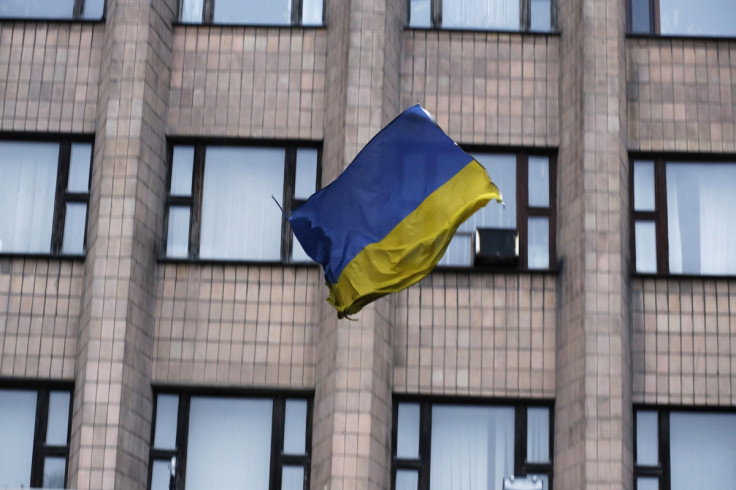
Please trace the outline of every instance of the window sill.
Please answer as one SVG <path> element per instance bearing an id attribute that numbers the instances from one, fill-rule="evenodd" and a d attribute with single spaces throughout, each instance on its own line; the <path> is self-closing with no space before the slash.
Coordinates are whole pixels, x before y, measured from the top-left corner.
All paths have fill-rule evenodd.
<path id="1" fill-rule="evenodd" d="M 33 23 L 47 23 L 70 24 L 104 24 L 106 20 L 105 17 L 98 19 L 84 19 L 62 18 L 46 18 L 24 17 L 0 17 L 0 23 L 18 23 L 22 22 Z"/>
<path id="2" fill-rule="evenodd" d="M 420 31 L 441 32 L 464 33 L 478 33 L 501 34 L 511 34 L 528 35 L 536 37 L 542 37 L 551 36 L 558 37 L 560 36 L 560 32 L 556 30 L 544 31 L 532 31 L 498 29 L 468 28 L 458 28 L 436 27 L 415 27 L 406 25 L 404 28 L 408 31 Z"/>
<path id="3" fill-rule="evenodd" d="M 732 36 L 699 35 L 669 34 L 637 33 L 627 33 L 625 37 L 632 39 L 642 39 L 668 41 L 699 41 L 728 42 L 736 41 L 736 33 Z"/>
<path id="4" fill-rule="evenodd" d="M 7 259 L 38 259 L 61 260 L 75 261 L 84 262 L 86 258 L 86 254 L 62 254 L 40 253 L 7 252 L 0 252 L 0 260 Z"/>
<path id="5" fill-rule="evenodd" d="M 632 278 L 647 279 L 666 279 L 689 280 L 724 280 L 729 281 L 736 280 L 736 274 L 726 275 L 691 274 L 677 274 L 669 273 L 665 274 L 659 273 L 647 273 L 633 272 L 631 275 Z"/>
<path id="6" fill-rule="evenodd" d="M 260 24 L 238 23 L 225 23 L 203 22 L 196 22 L 174 21 L 173 26 L 176 27 L 206 27 L 229 28 L 263 28 L 304 29 L 322 29 L 326 28 L 326 24 L 316 25 L 306 25 L 284 24 Z"/>
<path id="7" fill-rule="evenodd" d="M 224 265 L 247 266 L 263 266 L 274 267 L 278 266 L 285 267 L 318 267 L 319 264 L 312 262 L 293 262 L 271 261 L 263 261 L 236 259 L 201 259 L 181 258 L 159 257 L 158 262 L 162 264 L 206 265 Z"/>

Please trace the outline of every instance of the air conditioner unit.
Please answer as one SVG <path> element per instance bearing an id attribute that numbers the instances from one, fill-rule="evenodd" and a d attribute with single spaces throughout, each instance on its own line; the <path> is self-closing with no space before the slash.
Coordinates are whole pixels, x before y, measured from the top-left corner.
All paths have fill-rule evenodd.
<path id="1" fill-rule="evenodd" d="M 476 230 L 475 247 L 475 256 L 474 261 L 475 265 L 514 266 L 518 261 L 519 254 L 518 233 L 516 230 L 508 229 L 484 228 L 480 228 Z"/>
<path id="2" fill-rule="evenodd" d="M 536 477 L 538 476 L 530 476 L 523 478 L 510 476 L 503 479 L 503 490 L 543 490 L 543 482 Z"/>

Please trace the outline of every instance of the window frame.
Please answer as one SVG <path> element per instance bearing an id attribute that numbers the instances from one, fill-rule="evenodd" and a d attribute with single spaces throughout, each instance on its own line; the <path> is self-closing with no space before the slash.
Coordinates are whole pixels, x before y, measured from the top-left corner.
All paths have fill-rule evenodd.
<path id="1" fill-rule="evenodd" d="M 234 398 L 246 399 L 253 398 L 267 398 L 273 400 L 269 481 L 269 489 L 277 490 L 281 488 L 283 466 L 304 466 L 304 490 L 309 489 L 311 478 L 312 431 L 314 400 L 314 393 L 310 391 L 298 390 L 291 391 L 227 390 L 205 387 L 181 388 L 160 386 L 153 386 L 153 396 L 150 445 L 147 484 L 147 489 L 151 489 L 154 461 L 170 461 L 172 457 L 176 457 L 176 469 L 175 484 L 171 490 L 184 490 L 186 486 L 186 466 L 188 447 L 189 415 L 191 397 Z M 283 454 L 286 401 L 294 399 L 306 401 L 307 405 L 305 439 L 305 455 Z M 176 450 L 153 448 L 155 436 L 158 399 L 158 395 L 178 395 L 176 434 Z"/>
<path id="2" fill-rule="evenodd" d="M 37 395 L 33 442 L 33 451 L 31 467 L 30 488 L 43 488 L 44 466 L 46 457 L 62 457 L 66 459 L 64 479 L 65 487 L 69 474 L 69 459 L 73 409 L 74 403 L 74 384 L 70 382 L 40 382 L 20 380 L 5 380 L 0 383 L 0 390 L 6 390 L 35 391 Z M 70 396 L 68 411 L 66 446 L 46 445 L 46 434 L 48 426 L 49 397 L 51 392 L 68 392 Z"/>
<path id="3" fill-rule="evenodd" d="M 267 27 L 323 27 L 325 24 L 325 6 L 323 0 L 322 7 L 322 14 L 321 23 L 317 25 L 302 25 L 302 14 L 303 0 L 290 0 L 291 6 L 291 18 L 289 24 L 227 23 L 218 23 L 214 22 L 214 5 L 217 0 L 201 0 L 202 4 L 202 19 L 200 22 L 186 21 L 182 20 L 183 6 L 184 0 L 179 0 L 177 14 L 177 23 L 181 25 L 196 26 L 200 25 L 217 26 Z"/>
<path id="4" fill-rule="evenodd" d="M 84 18 L 83 15 L 85 3 L 89 0 L 73 0 L 73 13 L 71 17 L 48 18 L 46 17 L 35 17 L 31 16 L 27 17 L 3 17 L 0 13 L 0 22 L 5 21 L 28 21 L 51 22 L 92 22 L 97 23 L 105 20 L 107 11 L 107 2 L 102 0 L 102 14 L 100 18 Z"/>
<path id="5" fill-rule="evenodd" d="M 556 271 L 558 266 L 556 247 L 556 232 L 557 228 L 556 211 L 557 194 L 556 192 L 557 166 L 556 150 L 548 149 L 509 148 L 468 145 L 459 145 L 476 160 L 475 154 L 514 154 L 516 158 L 516 229 L 518 236 L 519 254 L 518 261 L 512 265 L 497 264 L 489 265 L 477 265 L 473 264 L 469 266 L 455 265 L 440 265 L 436 267 L 441 270 L 461 270 L 465 271 L 474 269 L 488 271 L 500 271 L 507 272 L 512 271 L 537 273 L 542 272 Z M 546 217 L 549 221 L 549 264 L 547 268 L 529 269 L 528 264 L 528 219 L 532 217 Z M 528 179 L 528 167 L 529 157 L 548 157 L 549 183 L 549 207 L 544 207 L 529 206 Z"/>
<path id="6" fill-rule="evenodd" d="M 391 469 L 391 490 L 396 490 L 396 478 L 397 470 L 407 469 L 418 471 L 418 490 L 429 490 L 430 486 L 432 405 L 476 406 L 514 408 L 514 476 L 524 477 L 533 474 L 544 474 L 548 476 L 549 485 L 547 490 L 553 490 L 554 448 L 554 401 L 545 399 L 535 400 L 506 399 L 496 398 L 492 399 L 472 397 L 407 395 L 394 394 L 392 412 Z M 549 451 L 550 461 L 546 463 L 526 463 L 527 445 L 527 412 L 528 408 L 547 408 L 549 412 Z M 419 459 L 397 458 L 398 420 L 398 408 L 401 403 L 412 403 L 419 404 L 420 415 L 419 430 Z"/>
<path id="7" fill-rule="evenodd" d="M 56 135 L 38 134 L 25 134 L 0 132 L 0 142 L 49 143 L 59 143 L 59 153 L 57 163 L 57 172 L 55 188 L 53 219 L 49 252 L 24 252 L 20 251 L 4 252 L 0 249 L 0 257 L 37 257 L 42 258 L 49 257 L 71 259 L 85 259 L 87 251 L 87 236 L 89 216 L 91 185 L 94 162 L 95 141 L 93 135 L 65 134 Z M 86 212 L 83 242 L 83 250 L 82 254 L 63 253 L 63 238 L 66 214 L 66 207 L 67 203 L 86 203 Z M 91 144 L 91 156 L 87 186 L 87 192 L 71 192 L 67 190 L 70 170 L 72 144 Z"/>
<path id="8" fill-rule="evenodd" d="M 442 22 L 442 4 L 443 0 L 430 0 L 430 27 L 425 27 L 411 26 L 411 0 L 404 0 L 408 3 L 407 12 L 408 20 L 405 28 L 421 30 L 473 31 L 492 32 L 517 32 L 522 33 L 555 34 L 558 32 L 557 25 L 557 0 L 550 0 L 550 27 L 548 31 L 541 30 L 532 30 L 530 26 L 531 22 L 531 0 L 510 0 L 520 2 L 520 16 L 518 29 L 479 28 L 461 27 L 443 27 Z"/>
<path id="9" fill-rule="evenodd" d="M 166 205 L 163 232 L 159 260 L 169 262 L 226 263 L 237 263 L 309 265 L 313 262 L 292 261 L 294 238 L 287 217 L 292 209 L 306 201 L 294 197 L 295 187 L 297 150 L 303 148 L 317 150 L 317 160 L 315 192 L 320 189 L 322 173 L 322 143 L 315 141 L 253 140 L 201 139 L 195 140 L 189 138 L 170 138 L 168 146 L 168 164 L 166 186 Z M 281 240 L 280 260 L 276 261 L 232 258 L 222 259 L 199 258 L 201 239 L 203 191 L 206 160 L 206 148 L 211 146 L 242 148 L 276 148 L 285 150 L 283 193 L 284 201 L 277 204 L 282 207 Z M 186 257 L 171 257 L 167 255 L 169 218 L 171 206 L 188 206 L 190 210 L 188 253 Z M 178 146 L 194 147 L 194 154 L 192 174 L 192 191 L 190 196 L 171 195 L 171 186 L 174 149 Z"/>
<path id="10" fill-rule="evenodd" d="M 674 154 L 659 154 L 631 153 L 629 159 L 629 177 L 630 235 L 631 267 L 632 275 L 643 276 L 653 276 L 702 277 L 725 278 L 736 276 L 736 274 L 727 274 L 721 275 L 698 273 L 671 273 L 669 267 L 668 211 L 667 206 L 666 171 L 667 163 L 675 163 L 680 162 L 697 163 L 704 166 L 714 163 L 732 163 L 736 168 L 736 155 L 728 154 L 709 155 L 684 153 Z M 635 226 L 638 221 L 647 221 L 655 223 L 656 254 L 657 272 L 638 272 L 636 268 L 636 247 Z M 651 211 L 637 211 L 634 206 L 634 167 L 636 161 L 651 161 L 654 165 L 654 197 L 655 209 Z"/>

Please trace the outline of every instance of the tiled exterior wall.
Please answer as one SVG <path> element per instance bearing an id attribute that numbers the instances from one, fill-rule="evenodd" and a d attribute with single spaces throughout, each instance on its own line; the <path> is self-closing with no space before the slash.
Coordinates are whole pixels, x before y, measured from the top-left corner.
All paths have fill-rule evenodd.
<path id="1" fill-rule="evenodd" d="M 88 24 L 17 22 L 2 22 L 0 28 L 0 130 L 5 131 L 93 133 L 95 129 L 95 119 L 104 26 L 96 24 Z"/>
<path id="2" fill-rule="evenodd" d="M 559 145 L 559 65 L 560 37 L 499 33 L 406 30 L 404 34 L 401 88 L 402 108 L 419 103 L 435 117 L 439 125 L 458 142 L 497 145 L 522 145 L 542 147 L 553 147 Z"/>
<path id="3" fill-rule="evenodd" d="M 47 379 L 72 379 L 74 374 L 84 266 L 81 262 L 37 259 L 0 259 L 0 376 L 15 377 L 29 377 Z"/>
<path id="4" fill-rule="evenodd" d="M 175 28 L 171 80 L 171 93 L 168 115 L 168 135 L 305 139 L 318 140 L 322 138 L 325 97 L 325 85 L 327 50 L 327 34 L 325 29 L 306 28 L 302 29 L 278 28 L 180 26 Z"/>
<path id="5" fill-rule="evenodd" d="M 552 274 L 467 274 L 447 272 L 435 272 L 419 284 L 397 295 L 394 353 L 393 388 L 396 393 L 554 399 L 555 389 L 556 276 Z"/>
<path id="6" fill-rule="evenodd" d="M 629 115 L 629 150 L 652 151 L 722 152 L 736 153 L 736 42 L 725 40 L 695 40 L 664 38 L 660 39 L 627 39 L 627 84 Z"/>
<path id="7" fill-rule="evenodd" d="M 317 308 L 326 293 L 317 267 L 224 266 L 177 264 L 158 265 L 157 278 L 153 356 L 153 382 L 160 384 L 175 384 L 250 386 L 313 389 L 315 381 L 315 345 Z"/>
<path id="8" fill-rule="evenodd" d="M 674 278 L 637 278 L 632 280 L 633 320 L 634 402 L 651 404 L 729 406 L 736 405 L 736 281 L 729 279 Z"/>

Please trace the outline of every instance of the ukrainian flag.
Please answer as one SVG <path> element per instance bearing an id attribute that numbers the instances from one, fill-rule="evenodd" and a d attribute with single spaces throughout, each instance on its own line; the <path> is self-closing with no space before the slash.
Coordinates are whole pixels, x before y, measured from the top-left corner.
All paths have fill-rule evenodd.
<path id="1" fill-rule="evenodd" d="M 458 226 L 492 199 L 501 200 L 501 195 L 480 164 L 462 150 L 436 125 L 423 108 L 417 105 L 405 111 L 375 136 L 336 180 L 310 197 L 305 204 L 294 210 L 289 220 L 295 235 L 308 255 L 322 266 L 330 293 L 327 301 L 337 309 L 339 318 L 356 313 L 365 305 L 384 295 L 401 290 L 417 282 L 431 272 L 443 255 Z"/>

